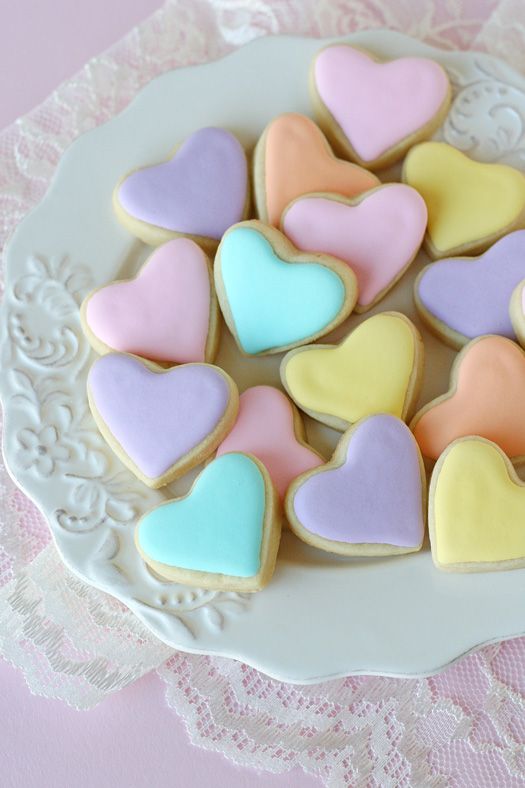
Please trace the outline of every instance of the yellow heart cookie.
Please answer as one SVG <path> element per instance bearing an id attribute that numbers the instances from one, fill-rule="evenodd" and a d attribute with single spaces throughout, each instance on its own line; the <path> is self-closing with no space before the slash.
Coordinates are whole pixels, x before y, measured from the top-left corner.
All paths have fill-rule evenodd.
<path id="1" fill-rule="evenodd" d="M 511 231 L 525 226 L 525 178 L 521 172 L 509 166 L 476 162 L 456 149 L 444 143 L 428 142 L 413 147 L 406 157 L 403 169 L 403 180 L 418 191 L 424 198 L 428 211 L 428 223 L 426 245 L 429 252 L 434 258 L 452 255 L 481 253 L 499 238 Z"/>
<path id="2" fill-rule="evenodd" d="M 341 431 L 360 419 L 378 413 L 388 413 L 403 419 L 408 417 L 418 396 L 423 360 L 423 344 L 418 331 L 407 317 L 397 312 L 384 312 L 365 320 L 338 345 L 309 345 L 292 350 L 283 359 L 281 365 L 281 378 L 285 389 L 303 411 L 330 426 Z"/>
<path id="3" fill-rule="evenodd" d="M 510 461 L 497 445 L 483 438 L 470 437 L 456 440 L 444 451 L 435 467 L 431 481 L 429 499 L 429 526 L 434 564 L 440 568 L 449 571 L 480 571 L 512 569 L 525 566 L 525 483 L 519 479 Z"/>

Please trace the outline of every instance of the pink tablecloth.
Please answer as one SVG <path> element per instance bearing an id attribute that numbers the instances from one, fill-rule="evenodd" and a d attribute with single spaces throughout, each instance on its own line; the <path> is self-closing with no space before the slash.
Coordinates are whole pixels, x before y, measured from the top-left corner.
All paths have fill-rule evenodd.
<path id="1" fill-rule="evenodd" d="M 114 724 L 129 729 L 129 735 L 114 739 L 123 752 L 114 761 L 113 777 L 127 757 L 125 747 L 129 743 L 131 765 L 145 740 L 156 744 L 142 749 L 158 785 L 199 783 L 199 768 L 177 775 L 173 759 L 157 764 L 172 735 L 180 735 L 180 724 L 161 701 L 158 680 L 149 678 L 137 684 L 134 702 L 126 686 L 154 668 L 165 683 L 167 705 L 184 718 L 194 744 L 221 752 L 240 764 L 284 773 L 283 785 L 308 784 L 296 771 L 299 767 L 332 785 L 381 786 L 516 786 L 525 784 L 525 639 L 485 649 L 431 680 L 354 679 L 298 689 L 272 681 L 235 662 L 174 654 L 150 637 L 118 604 L 70 578 L 57 559 L 40 516 L 0 470 L 2 508 L 0 518 L 0 653 L 22 669 L 33 692 L 84 708 L 102 703 L 83 724 L 67 709 L 52 741 L 63 740 L 55 755 L 68 761 L 77 739 L 92 726 L 92 718 L 115 714 Z M 257 36 L 278 32 L 323 36 L 343 34 L 362 28 L 390 27 L 447 48 L 484 48 L 509 60 L 517 67 L 525 67 L 525 9 L 521 0 L 397 0 L 174 0 L 63 86 L 39 108 L 0 135 L 0 244 L 2 248 L 17 222 L 41 198 L 64 149 L 81 132 L 110 118 L 127 104 L 145 82 L 170 67 L 213 59 Z M 32 774 L 35 785 L 49 784 L 36 760 L 18 764 L 26 736 L 32 759 L 44 745 L 37 726 L 52 732 L 48 705 L 57 701 L 38 701 L 32 725 L 14 714 L 0 749 L 19 730 L 21 748 L 9 747 L 11 776 Z M 84 784 L 110 784 L 99 755 L 89 755 L 84 745 L 79 750 L 89 773 Z M 215 769 L 215 784 L 241 785 L 238 773 Z M 27 59 L 20 80 L 39 67 Z M 127 715 L 144 714 L 143 722 L 127 723 Z M 157 739 L 150 730 L 155 721 L 163 727 Z M 105 695 L 119 690 L 110 707 Z M 249 776 L 246 785 L 266 784 Z M 94 2 L 89 9 L 94 20 L 98 7 Z M 165 763 L 173 764 L 173 781 Z M 109 725 L 101 748 L 112 733 Z M 56 777 L 64 773 L 57 761 Z"/>

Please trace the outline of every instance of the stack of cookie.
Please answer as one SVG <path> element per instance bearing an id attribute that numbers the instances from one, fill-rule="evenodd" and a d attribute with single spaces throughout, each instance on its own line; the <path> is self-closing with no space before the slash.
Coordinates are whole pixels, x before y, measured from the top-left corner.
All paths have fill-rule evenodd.
<path id="1" fill-rule="evenodd" d="M 88 401 L 100 431 L 114 452 L 144 484 L 159 489 L 206 462 L 187 496 L 169 500 L 143 516 L 137 526 L 135 545 L 147 564 L 166 580 L 215 589 L 257 591 L 272 578 L 284 515 L 295 535 L 315 548 L 347 556 L 393 555 L 421 550 L 428 520 L 434 564 L 445 570 L 471 571 L 525 567 L 525 493 L 511 463 L 525 457 L 525 419 L 521 419 L 521 379 L 525 390 L 525 357 L 516 340 L 525 341 L 525 202 L 525 176 L 508 166 L 477 163 L 447 144 L 426 141 L 445 119 L 452 94 L 447 74 L 436 62 L 416 57 L 384 62 L 361 50 L 338 43 L 318 52 L 309 79 L 316 121 L 293 112 L 272 119 L 257 142 L 250 167 L 242 145 L 228 129 L 201 128 L 180 144 L 168 161 L 127 173 L 114 188 L 113 203 L 118 220 L 134 235 L 155 249 L 134 278 L 110 283 L 89 294 L 82 306 L 82 323 L 88 339 L 99 355 L 88 377 Z M 450 391 L 415 412 L 423 373 L 424 345 L 417 327 L 402 312 L 382 311 L 353 326 L 351 315 L 374 308 L 411 265 L 423 244 L 433 260 L 416 278 L 415 302 L 422 319 L 439 337 L 460 351 L 453 369 Z M 233 378 L 215 364 L 223 319 L 242 355 L 253 358 L 280 353 L 282 390 L 262 384 L 239 393 Z M 343 434 L 329 462 L 306 443 L 301 411 Z M 382 183 L 374 173 L 404 158 L 402 183 Z M 336 345 L 317 342 L 350 317 L 349 333 Z M 435 461 L 427 503 L 427 473 Z"/>

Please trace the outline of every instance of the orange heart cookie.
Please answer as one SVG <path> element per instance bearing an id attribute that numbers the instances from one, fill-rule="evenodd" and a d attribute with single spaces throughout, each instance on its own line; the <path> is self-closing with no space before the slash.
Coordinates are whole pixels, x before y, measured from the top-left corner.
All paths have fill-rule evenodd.
<path id="1" fill-rule="evenodd" d="M 515 460 L 525 457 L 525 353 L 518 345 L 509 339 L 494 335 L 487 335 L 470 341 L 458 355 L 452 368 L 450 391 L 425 405 L 414 417 L 411 427 L 424 456 L 436 460 L 452 441 L 460 437 L 476 435 L 493 441 L 510 457 Z"/>
<path id="2" fill-rule="evenodd" d="M 258 216 L 263 222 L 278 226 L 283 210 L 293 199 L 310 192 L 333 192 L 348 197 L 353 197 L 381 184 L 376 176 L 359 166 L 335 157 L 324 135 L 317 125 L 307 117 L 296 113 L 289 113 L 278 116 L 266 127 L 257 144 L 254 154 L 254 190 Z"/>

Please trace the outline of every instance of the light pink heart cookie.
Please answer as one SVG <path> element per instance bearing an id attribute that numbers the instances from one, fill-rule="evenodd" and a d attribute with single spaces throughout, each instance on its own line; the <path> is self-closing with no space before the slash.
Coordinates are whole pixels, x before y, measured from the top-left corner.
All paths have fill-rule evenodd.
<path id="1" fill-rule="evenodd" d="M 219 325 L 217 302 L 212 281 L 211 268 L 208 258 L 196 243 L 188 239 L 181 238 L 170 241 L 157 249 L 148 259 L 134 279 L 117 281 L 91 292 L 82 304 L 81 315 L 84 331 L 95 350 L 100 353 L 115 351 L 131 353 L 151 360 L 170 364 L 191 362 L 212 361 L 217 351 Z"/>
<path id="2" fill-rule="evenodd" d="M 354 200 L 330 194 L 306 195 L 292 202 L 283 213 L 282 229 L 296 247 L 304 251 L 328 254 L 347 262 L 357 276 L 359 296 L 355 310 L 362 313 L 379 301 L 401 276 L 417 254 L 423 239 L 427 222 L 427 209 L 423 199 L 416 190 L 403 184 L 387 184 L 368 192 Z"/>
<path id="3" fill-rule="evenodd" d="M 253 455 L 265 465 L 282 501 L 292 480 L 300 474 L 323 464 L 324 460 L 303 441 L 304 430 L 300 414 L 284 393 L 271 386 L 262 385 L 249 388 L 241 395 L 237 420 L 232 430 L 218 448 L 217 455 L 229 452 L 243 452 Z"/>
<path id="4" fill-rule="evenodd" d="M 365 52 L 345 44 L 326 47 L 316 56 L 313 67 L 312 82 L 314 102 L 320 124 L 339 152 L 369 167 L 385 166 L 399 158 L 415 142 L 429 137 L 444 119 L 450 100 L 450 85 L 446 72 L 439 64 L 429 59 L 408 57 L 381 63 Z"/>

